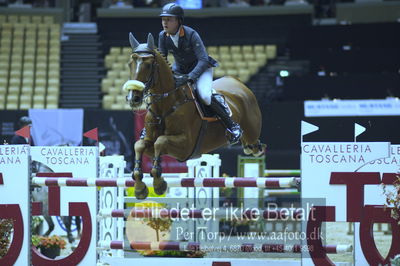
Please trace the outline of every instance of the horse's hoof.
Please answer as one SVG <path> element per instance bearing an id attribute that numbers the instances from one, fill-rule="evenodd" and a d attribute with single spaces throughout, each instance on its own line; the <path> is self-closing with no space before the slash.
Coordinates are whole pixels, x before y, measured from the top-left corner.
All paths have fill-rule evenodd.
<path id="1" fill-rule="evenodd" d="M 135 185 L 135 194 L 136 198 L 140 200 L 145 199 L 146 199 L 149 193 L 149 191 L 146 185 L 140 187 Z"/>
<path id="2" fill-rule="evenodd" d="M 132 174 L 132 179 L 135 180 L 142 180 L 143 178 L 143 172 L 139 171 L 135 171 L 135 169 Z"/>
<path id="3" fill-rule="evenodd" d="M 161 168 L 160 166 L 155 166 L 151 169 L 150 174 L 150 176 L 154 178 L 161 178 L 161 173 L 162 175 Z"/>
<path id="4" fill-rule="evenodd" d="M 244 146 L 243 150 L 246 155 L 252 155 L 252 149 L 245 147 Z"/>
<path id="5" fill-rule="evenodd" d="M 167 190 L 168 186 L 166 181 L 161 177 L 159 178 L 154 178 L 153 182 L 154 192 L 158 195 L 163 195 Z"/>
<path id="6" fill-rule="evenodd" d="M 137 199 L 141 200 L 146 199 L 149 193 L 148 189 L 146 186 L 145 188 L 141 190 L 136 190 L 135 188 L 135 195 Z"/>
<path id="7" fill-rule="evenodd" d="M 266 150 L 266 144 L 261 144 L 259 145 L 258 146 L 258 150 L 257 152 L 253 154 L 253 156 L 258 157 L 259 157 L 265 154 Z"/>

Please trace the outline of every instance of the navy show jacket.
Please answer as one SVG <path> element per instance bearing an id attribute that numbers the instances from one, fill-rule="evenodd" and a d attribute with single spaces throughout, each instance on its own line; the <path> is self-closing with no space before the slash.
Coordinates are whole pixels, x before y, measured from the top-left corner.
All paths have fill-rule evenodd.
<path id="1" fill-rule="evenodd" d="M 173 41 L 164 30 L 159 33 L 159 43 L 158 47 L 160 52 L 166 57 L 170 52 L 174 56 L 175 62 L 173 66 L 173 71 L 182 74 L 188 74 L 189 78 L 196 81 L 205 70 L 210 67 L 214 67 L 218 66 L 218 62 L 209 56 L 208 55 L 206 49 L 198 33 L 193 29 L 187 26 L 182 26 L 179 31 L 179 37 L 178 48 L 174 45 Z"/>

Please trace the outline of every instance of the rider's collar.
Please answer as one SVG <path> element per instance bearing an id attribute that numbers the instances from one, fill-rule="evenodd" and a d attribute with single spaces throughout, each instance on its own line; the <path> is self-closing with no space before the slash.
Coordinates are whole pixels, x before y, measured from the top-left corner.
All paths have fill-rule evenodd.
<path id="1" fill-rule="evenodd" d="M 183 25 L 181 25 L 179 31 L 179 37 L 183 37 L 185 35 L 185 31 L 184 30 Z M 167 33 L 165 34 L 168 36 L 174 36 L 174 35 Z"/>

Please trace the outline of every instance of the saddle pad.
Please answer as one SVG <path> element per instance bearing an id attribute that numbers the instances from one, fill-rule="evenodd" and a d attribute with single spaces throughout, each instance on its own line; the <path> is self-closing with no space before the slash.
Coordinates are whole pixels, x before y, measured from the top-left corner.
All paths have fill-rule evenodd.
<path id="1" fill-rule="evenodd" d="M 192 84 L 188 84 L 188 86 L 192 95 L 192 96 L 195 100 L 195 104 L 199 114 L 202 120 L 205 120 L 209 122 L 217 121 L 219 119 L 218 118 L 215 113 L 211 108 L 211 107 L 206 105 L 201 101 L 197 91 Z M 230 117 L 231 115 L 232 117 L 232 113 L 228 105 L 225 103 L 229 110 Z M 216 90 L 213 90 L 213 94 L 215 91 Z"/>

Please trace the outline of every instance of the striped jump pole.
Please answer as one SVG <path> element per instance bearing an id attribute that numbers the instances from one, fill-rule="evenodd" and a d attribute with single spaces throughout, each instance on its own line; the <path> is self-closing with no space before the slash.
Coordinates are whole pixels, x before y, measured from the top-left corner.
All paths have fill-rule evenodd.
<path id="1" fill-rule="evenodd" d="M 209 209 L 201 210 L 183 209 L 185 210 L 173 209 L 147 208 L 132 208 L 131 210 L 117 209 L 101 209 L 98 214 L 98 218 L 102 219 L 111 217 L 116 218 L 126 218 L 130 217 L 135 218 L 195 218 L 204 219 L 211 218 L 252 219 L 279 220 L 301 220 L 303 209 L 294 209 L 290 212 L 289 209 L 265 210 L 249 210 L 239 211 L 235 208 L 229 209 L 230 208 L 215 210 L 212 214 Z"/>
<path id="2" fill-rule="evenodd" d="M 298 244 L 293 245 L 277 244 L 248 243 L 238 244 L 231 243 L 221 244 L 190 242 L 176 242 L 172 241 L 154 242 L 134 241 L 125 243 L 124 241 L 102 241 L 98 243 L 98 249 L 111 249 L 134 250 L 156 250 L 179 251 L 206 251 L 210 252 L 214 251 L 221 252 L 252 252 L 275 253 L 301 253 L 303 246 Z M 339 254 L 348 253 L 353 251 L 353 245 L 324 245 L 323 248 L 327 254 Z"/>
<path id="3" fill-rule="evenodd" d="M 291 169 L 293 170 L 283 170 L 279 169 L 273 170 L 266 169 L 264 172 L 265 177 L 279 177 L 277 176 L 284 177 L 300 177 L 301 175 L 301 170 Z"/>
<path id="4" fill-rule="evenodd" d="M 275 188 L 289 188 L 298 187 L 298 181 L 295 177 L 285 178 L 223 178 L 220 177 L 216 178 L 164 178 L 169 187 L 244 187 Z M 77 187 L 88 187 L 92 186 L 101 187 L 134 187 L 135 181 L 131 179 L 125 178 L 106 179 L 98 178 L 86 178 L 88 179 L 80 178 L 48 178 L 34 177 L 32 180 L 32 184 L 40 186 L 52 186 L 61 187 L 65 186 L 70 187 L 74 186 Z M 153 186 L 153 178 L 144 178 L 143 181 L 148 186 Z"/>

